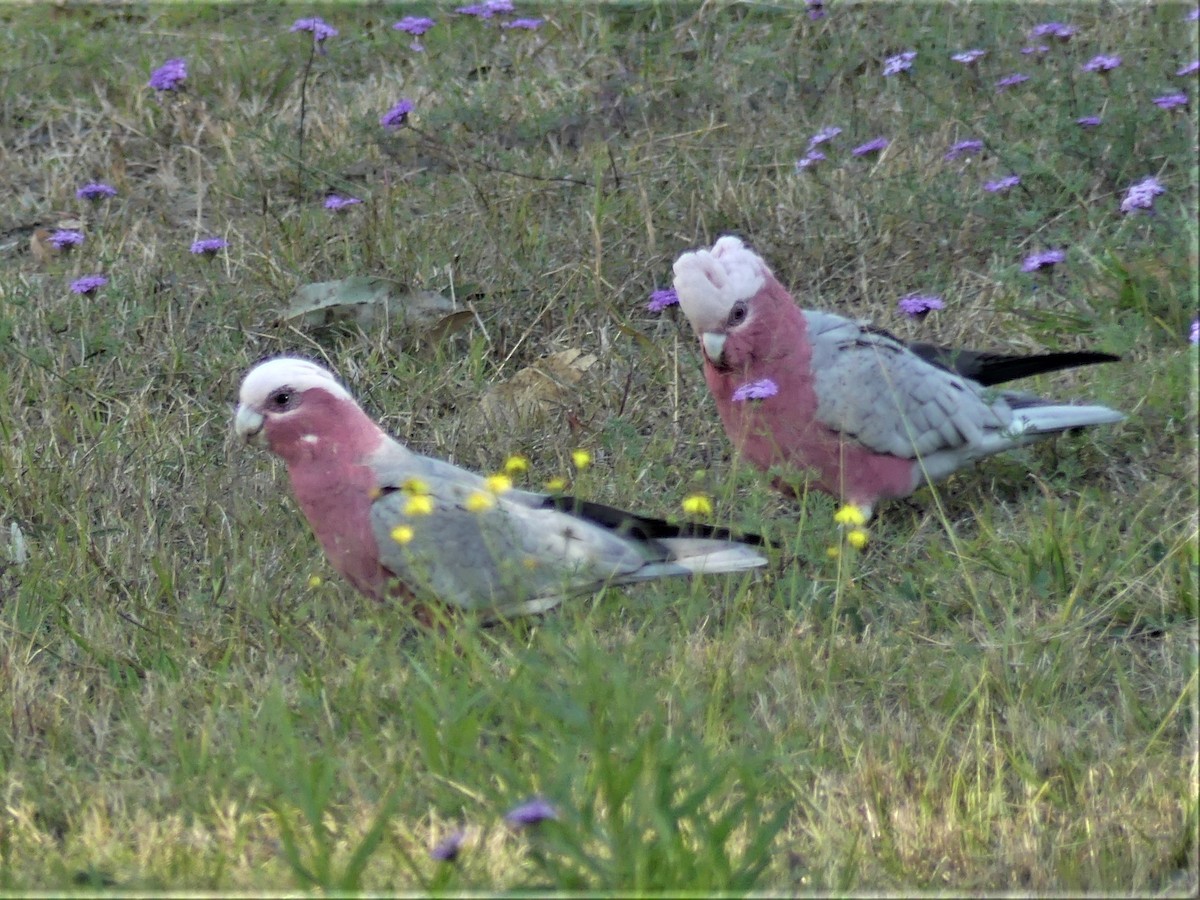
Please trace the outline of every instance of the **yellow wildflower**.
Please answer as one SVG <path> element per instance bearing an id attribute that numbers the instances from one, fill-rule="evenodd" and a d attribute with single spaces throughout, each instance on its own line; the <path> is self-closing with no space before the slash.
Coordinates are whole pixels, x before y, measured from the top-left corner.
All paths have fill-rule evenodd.
<path id="1" fill-rule="evenodd" d="M 432 497 L 424 494 L 415 494 L 406 501 L 403 511 L 406 515 L 413 516 L 426 515 L 431 514 L 434 510 L 434 503 Z"/>
<path id="2" fill-rule="evenodd" d="M 846 538 L 848 543 L 856 549 L 861 550 L 867 545 L 869 539 L 868 532 L 861 528 L 855 528 L 847 533 Z"/>
<path id="3" fill-rule="evenodd" d="M 464 504 L 466 509 L 472 512 L 481 512 L 491 508 L 496 505 L 495 495 L 483 492 L 477 491 L 467 496 Z"/>
<path id="4" fill-rule="evenodd" d="M 405 480 L 400 486 L 402 490 L 411 494 L 421 496 L 430 494 L 430 490 L 427 484 L 420 479 L 414 477 Z"/>
<path id="5" fill-rule="evenodd" d="M 826 555 L 831 559 L 837 559 L 841 554 L 840 548 L 836 546 L 829 546 L 826 550 Z"/>
<path id="6" fill-rule="evenodd" d="M 515 454 L 509 456 L 506 460 L 504 466 L 505 472 L 511 476 L 529 471 L 530 465 L 529 460 L 522 455 Z"/>
<path id="7" fill-rule="evenodd" d="M 513 485 L 512 479 L 508 475 L 500 474 L 490 475 L 486 480 L 486 485 L 489 491 L 495 494 L 501 494 L 512 489 Z"/>
<path id="8" fill-rule="evenodd" d="M 562 492 L 566 487 L 566 479 L 562 477 L 554 477 L 545 482 L 545 489 L 551 492 Z"/>
<path id="9" fill-rule="evenodd" d="M 309 577 L 308 582 L 308 586 L 311 588 L 317 588 L 323 583 L 323 579 L 318 575 L 314 574 Z"/>
<path id="10" fill-rule="evenodd" d="M 404 545 L 410 542 L 413 538 L 415 533 L 412 527 L 405 525 L 397 525 L 390 532 L 391 537 L 397 544 Z"/>
<path id="11" fill-rule="evenodd" d="M 573 463 L 577 469 L 582 470 L 590 466 L 592 459 L 592 454 L 588 451 L 584 449 L 576 449 L 571 454 Z"/>
<path id="12" fill-rule="evenodd" d="M 711 515 L 713 511 L 713 506 L 711 500 L 703 494 L 692 494 L 684 498 L 681 504 L 684 511 L 690 515 L 703 516 Z"/>
<path id="13" fill-rule="evenodd" d="M 852 504 L 846 504 L 838 509 L 835 513 L 834 520 L 837 524 L 842 525 L 863 526 L 867 521 L 867 517 L 863 510 L 857 506 Z"/>

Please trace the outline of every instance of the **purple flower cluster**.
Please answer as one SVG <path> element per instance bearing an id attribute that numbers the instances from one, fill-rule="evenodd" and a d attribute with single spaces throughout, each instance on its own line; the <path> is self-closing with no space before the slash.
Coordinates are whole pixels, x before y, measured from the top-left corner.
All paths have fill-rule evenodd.
<path id="1" fill-rule="evenodd" d="M 339 33 L 337 29 L 329 25 L 320 17 L 297 19 L 289 29 L 290 33 L 301 32 L 311 32 L 315 43 L 319 44 L 330 37 L 336 37 Z"/>
<path id="2" fill-rule="evenodd" d="M 757 400 L 769 398 L 778 394 L 778 385 L 768 377 L 740 385 L 733 393 L 731 397 L 732 402 L 744 402 L 750 400 Z"/>
<path id="3" fill-rule="evenodd" d="M 1189 335 L 1189 342 L 1194 345 L 1200 344 L 1200 318 L 1195 318 L 1191 324 Z"/>
<path id="4" fill-rule="evenodd" d="M 1120 66 L 1122 61 L 1121 56 L 1099 54 L 1081 66 L 1081 71 L 1094 72 L 1104 74 Z"/>
<path id="5" fill-rule="evenodd" d="M 1157 97 L 1152 99 L 1153 104 L 1164 110 L 1168 110 L 1188 106 L 1188 97 L 1186 93 L 1180 92 L 1170 94 Z"/>
<path id="6" fill-rule="evenodd" d="M 437 21 L 429 17 L 415 16 L 406 16 L 392 26 L 394 30 L 401 31 L 417 37 L 421 36 L 434 27 Z"/>
<path id="7" fill-rule="evenodd" d="M 530 800 L 518 805 L 505 814 L 504 819 L 508 824 L 517 828 L 524 828 L 536 825 L 547 820 L 554 820 L 558 819 L 558 813 L 554 806 L 542 797 L 535 797 Z"/>
<path id="8" fill-rule="evenodd" d="M 1026 258 L 1022 265 L 1022 272 L 1033 272 L 1051 269 L 1056 265 L 1063 262 L 1066 257 L 1065 251 L 1058 249 L 1033 253 Z"/>
<path id="9" fill-rule="evenodd" d="M 897 55 L 890 57 L 885 60 L 882 76 L 887 77 L 908 71 L 912 68 L 912 64 L 917 55 L 917 51 L 906 51 Z"/>
<path id="10" fill-rule="evenodd" d="M 912 293 L 900 299 L 897 304 L 900 312 L 908 316 L 921 319 L 931 311 L 946 308 L 943 299 L 937 295 L 924 295 L 916 293 Z"/>
<path id="11" fill-rule="evenodd" d="M 359 199 L 354 197 L 345 197 L 335 194 L 328 195 L 324 202 L 324 207 L 329 210 L 335 211 L 339 211 L 363 202 Z"/>
<path id="12" fill-rule="evenodd" d="M 816 163 L 827 160 L 826 154 L 818 150 L 810 150 L 802 157 L 796 160 L 795 167 L 797 174 L 816 165 Z"/>
<path id="13" fill-rule="evenodd" d="M 822 19 L 826 16 L 825 4 L 824 0 L 806 0 L 806 4 L 808 11 L 808 16 L 810 20 L 814 21 Z"/>
<path id="14" fill-rule="evenodd" d="M 386 128 L 397 129 L 405 125 L 409 115 L 415 108 L 413 101 L 402 98 L 379 119 L 380 124 Z"/>
<path id="15" fill-rule="evenodd" d="M 190 250 L 191 254 L 202 255 L 212 257 L 220 250 L 228 246 L 228 242 L 224 239 L 217 237 L 200 239 L 192 243 Z"/>
<path id="16" fill-rule="evenodd" d="M 70 286 L 70 290 L 75 293 L 85 296 L 92 295 L 94 292 L 108 283 L 108 279 L 104 276 L 100 274 L 94 274 L 81 277 L 72 282 Z"/>
<path id="17" fill-rule="evenodd" d="M 679 303 L 679 299 L 676 291 L 672 288 L 658 289 L 652 292 L 647 308 L 651 312 L 660 312 L 668 307 Z"/>
<path id="18" fill-rule="evenodd" d="M 93 201 L 116 196 L 118 192 L 115 188 L 107 184 L 92 182 L 84 185 L 76 191 L 77 198 Z"/>
<path id="19" fill-rule="evenodd" d="M 956 142 L 944 156 L 944 160 L 951 161 L 959 158 L 962 156 L 983 150 L 984 145 L 981 140 L 971 139 Z"/>
<path id="20" fill-rule="evenodd" d="M 970 49 L 950 56 L 952 60 L 968 66 L 973 65 L 986 55 L 987 50 L 977 49 Z"/>
<path id="21" fill-rule="evenodd" d="M 58 229 L 51 233 L 47 239 L 49 243 L 59 250 L 66 250 L 82 243 L 85 239 L 84 235 L 81 231 L 68 229 Z"/>
<path id="22" fill-rule="evenodd" d="M 519 18 L 501 23 L 500 27 L 503 29 L 512 29 L 535 30 L 541 27 L 544 22 L 542 18 Z"/>
<path id="23" fill-rule="evenodd" d="M 1200 59 L 1196 59 L 1186 64 L 1176 71 L 1176 76 L 1188 76 L 1196 74 L 1200 71 Z"/>
<path id="24" fill-rule="evenodd" d="M 809 139 L 808 147 L 811 149 L 823 143 L 826 143 L 842 133 L 842 128 L 835 126 L 826 126 L 820 130 Z"/>
<path id="25" fill-rule="evenodd" d="M 443 862 L 452 862 L 456 860 L 461 850 L 465 837 L 465 832 L 461 829 L 453 832 L 437 844 L 430 852 L 430 857 L 436 861 Z"/>
<path id="26" fill-rule="evenodd" d="M 1165 189 L 1155 176 L 1150 176 L 1130 187 L 1121 203 L 1120 208 L 1123 213 L 1128 214 L 1143 210 L 1152 210 L 1156 196 L 1165 193 Z"/>
<path id="27" fill-rule="evenodd" d="M 160 67 L 153 72 L 148 82 L 148 86 L 160 92 L 177 90 L 188 75 L 186 61 L 181 58 L 169 59 Z"/>
<path id="28" fill-rule="evenodd" d="M 1100 116 L 1092 115 L 1081 117 L 1076 119 L 1076 124 L 1084 128 L 1092 128 L 1097 127 L 1102 124 L 1102 119 Z"/>
<path id="29" fill-rule="evenodd" d="M 850 151 L 853 156 L 861 157 L 881 152 L 889 146 L 889 140 L 881 136 L 856 147 Z"/>
<path id="30" fill-rule="evenodd" d="M 1015 175 L 1009 175 L 993 181 L 985 182 L 983 186 L 984 190 L 991 193 L 1003 193 L 1020 184 L 1020 178 Z"/>
<path id="31" fill-rule="evenodd" d="M 1001 92 L 1007 88 L 1024 82 L 1029 80 L 1029 76 L 1019 73 L 1015 73 L 1004 77 L 995 82 L 996 92 Z"/>
<path id="32" fill-rule="evenodd" d="M 483 19 L 489 19 L 496 15 L 510 14 L 514 12 L 514 6 L 512 0 L 485 0 L 485 2 L 456 8 L 455 12 L 460 15 L 473 16 Z"/>
<path id="33" fill-rule="evenodd" d="M 1041 55 L 1049 52 L 1050 48 L 1046 45 L 1039 44 L 1024 47 L 1020 51 L 1022 55 L 1030 56 Z"/>
<path id="34" fill-rule="evenodd" d="M 1067 41 L 1079 31 L 1077 27 L 1059 22 L 1047 22 L 1035 26 L 1029 33 L 1029 38 L 1048 37 L 1054 37 L 1063 42 Z"/>

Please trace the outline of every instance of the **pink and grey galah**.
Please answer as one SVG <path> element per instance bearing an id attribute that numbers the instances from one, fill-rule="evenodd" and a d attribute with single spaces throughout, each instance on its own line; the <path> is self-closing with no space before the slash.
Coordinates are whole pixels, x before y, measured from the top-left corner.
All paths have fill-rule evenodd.
<path id="1" fill-rule="evenodd" d="M 862 509 L 867 517 L 878 500 L 906 497 L 926 482 L 936 482 L 984 457 L 1071 429 L 1122 421 L 1123 414 L 1103 406 L 1058 404 L 1023 393 L 984 387 L 1038 372 L 1117 359 L 1102 353 L 1068 353 L 1029 357 L 954 351 L 928 344 L 908 346 L 885 331 L 836 314 L 800 309 L 763 260 L 737 238 L 725 235 L 712 248 L 683 253 L 674 265 L 674 289 L 703 350 L 705 376 L 728 436 L 742 456 L 757 468 L 783 470 L 775 485 L 789 494 L 803 472 L 813 472 L 816 487 Z"/>
<path id="2" fill-rule="evenodd" d="M 514 489 L 502 475 L 486 478 L 441 460 L 417 454 L 385 433 L 360 407 L 329 370 L 308 360 L 284 357 L 261 362 L 246 374 L 241 386 L 234 428 L 242 438 L 271 450 L 286 463 L 295 499 L 333 567 L 361 593 L 379 600 L 397 596 L 422 608 L 429 599 L 492 619 L 546 611 L 568 596 L 661 577 L 749 570 L 768 562 L 753 546 L 765 543 L 756 535 L 735 536 L 726 529 L 700 524 L 675 524 L 572 498 Z"/>

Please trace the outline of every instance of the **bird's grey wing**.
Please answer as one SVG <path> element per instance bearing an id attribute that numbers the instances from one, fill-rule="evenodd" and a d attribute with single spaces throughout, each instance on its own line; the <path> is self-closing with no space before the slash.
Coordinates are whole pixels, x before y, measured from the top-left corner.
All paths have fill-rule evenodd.
<path id="1" fill-rule="evenodd" d="M 834 314 L 805 312 L 812 351 L 811 368 L 818 403 L 817 419 L 828 427 L 874 451 L 911 459 L 938 451 L 980 445 L 987 434 L 1006 428 L 1012 420 L 1011 410 L 1001 396 L 988 396 L 977 383 L 923 360 L 890 335 Z"/>

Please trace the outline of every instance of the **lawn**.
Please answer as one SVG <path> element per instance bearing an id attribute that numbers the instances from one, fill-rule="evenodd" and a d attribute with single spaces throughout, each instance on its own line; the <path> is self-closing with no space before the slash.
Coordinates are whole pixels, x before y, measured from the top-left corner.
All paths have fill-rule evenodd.
<path id="1" fill-rule="evenodd" d="M 1194 4 L 962 4 L 640 3 L 517 5 L 519 17 L 456 14 L 451 5 L 13 5 L 0 7 L 0 390 L 0 659 L 0 892 L 629 890 L 749 893 L 933 891 L 1194 894 L 1200 886 L 1197 467 L 1197 30 Z M 333 367 L 371 415 L 413 448 L 486 473 L 522 454 L 530 487 L 561 477 L 574 495 L 678 520 L 687 497 L 711 497 L 711 520 L 776 540 L 767 570 L 607 590 L 533 619 L 428 629 L 404 605 L 368 602 L 337 580 L 290 497 L 283 465 L 232 435 L 238 381 L 254 361 L 279 353 L 308 355 Z M 1026 389 L 1122 409 L 1129 419 L 993 458 L 905 501 L 880 504 L 863 551 L 844 544 L 828 496 L 780 497 L 733 453 L 704 384 L 699 347 L 678 308 L 647 309 L 677 256 L 731 232 L 751 242 L 802 305 L 870 319 L 903 337 L 1013 353 L 1099 348 L 1123 360 L 1021 382 Z M 504 815 L 538 798 L 555 816 L 521 828 Z M 938 295 L 945 308 L 910 318 L 897 303 L 909 294 Z M 337 30 L 318 41 L 292 23 L 314 15 Z M 392 28 L 405 15 L 437 19 L 421 36 Z M 1030 272 L 1027 259 L 1055 249 L 1063 261 Z"/>

